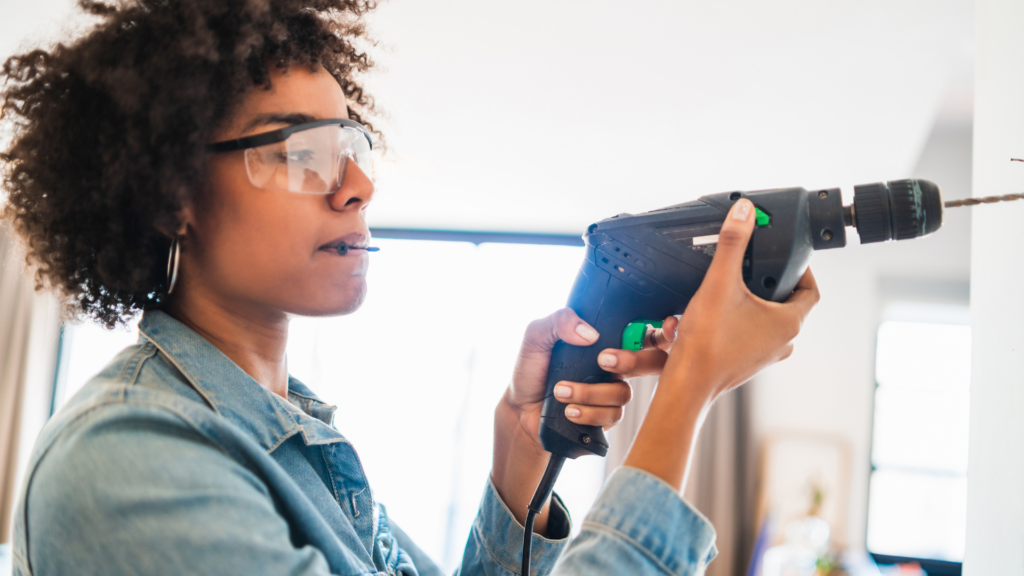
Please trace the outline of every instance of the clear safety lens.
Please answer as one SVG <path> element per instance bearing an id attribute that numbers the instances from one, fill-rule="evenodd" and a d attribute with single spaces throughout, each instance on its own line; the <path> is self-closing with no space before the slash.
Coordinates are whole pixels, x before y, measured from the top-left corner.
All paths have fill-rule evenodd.
<path id="1" fill-rule="evenodd" d="M 352 159 L 367 178 L 371 177 L 372 164 L 370 144 L 362 132 L 357 129 L 335 125 L 328 125 L 297 132 L 288 137 L 285 141 L 247 149 L 245 153 L 246 168 L 251 184 L 262 189 L 317 194 L 331 194 L 339 190 Z"/>

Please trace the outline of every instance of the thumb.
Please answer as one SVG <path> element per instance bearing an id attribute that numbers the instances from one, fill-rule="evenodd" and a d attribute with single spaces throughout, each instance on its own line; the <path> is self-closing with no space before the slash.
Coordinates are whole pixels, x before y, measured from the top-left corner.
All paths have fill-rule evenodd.
<path id="1" fill-rule="evenodd" d="M 599 338 L 597 331 L 584 321 L 570 308 L 563 308 L 548 316 L 530 323 L 525 333 L 521 352 L 540 352 L 547 353 L 551 351 L 556 343 L 560 340 L 576 346 L 588 346 L 594 344 Z"/>
<path id="2" fill-rule="evenodd" d="M 744 255 L 755 225 L 755 208 L 750 200 L 744 198 L 737 201 L 727 215 L 720 231 L 715 255 L 707 274 L 708 279 L 720 279 L 730 281 L 741 276 Z"/>

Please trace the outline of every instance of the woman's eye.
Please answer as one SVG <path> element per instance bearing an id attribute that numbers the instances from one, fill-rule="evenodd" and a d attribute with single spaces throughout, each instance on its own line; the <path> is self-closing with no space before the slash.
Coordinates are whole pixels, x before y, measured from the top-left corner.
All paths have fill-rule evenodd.
<path id="1" fill-rule="evenodd" d="M 314 157 L 314 152 L 311 150 L 297 150 L 288 152 L 287 157 L 287 162 L 296 162 L 303 163 L 311 161 Z"/>

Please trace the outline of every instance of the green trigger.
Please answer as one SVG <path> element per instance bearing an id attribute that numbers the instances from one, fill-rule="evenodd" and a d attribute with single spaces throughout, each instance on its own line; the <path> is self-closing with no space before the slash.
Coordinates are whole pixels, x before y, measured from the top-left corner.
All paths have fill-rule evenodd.
<path id="1" fill-rule="evenodd" d="M 655 328 L 661 328 L 664 321 L 642 320 L 637 320 L 627 325 L 623 331 L 622 342 L 622 349 L 634 351 L 640 351 L 643 347 L 643 342 L 646 335 L 648 326 Z"/>
<path id="2" fill-rule="evenodd" d="M 766 213 L 760 208 L 755 207 L 756 213 L 756 226 L 765 226 L 770 224 L 770 216 Z"/>

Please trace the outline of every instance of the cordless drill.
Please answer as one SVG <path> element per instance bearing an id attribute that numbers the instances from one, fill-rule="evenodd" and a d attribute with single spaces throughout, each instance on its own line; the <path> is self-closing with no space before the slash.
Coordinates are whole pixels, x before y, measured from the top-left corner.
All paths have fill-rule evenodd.
<path id="1" fill-rule="evenodd" d="M 533 518 L 547 500 L 564 460 L 588 454 L 606 455 L 609 446 L 601 427 L 576 424 L 565 418 L 565 404 L 557 401 L 552 390 L 559 381 L 590 383 L 606 382 L 616 377 L 600 368 L 596 360 L 600 351 L 609 348 L 640 349 L 646 331 L 670 315 L 681 315 L 701 284 L 714 256 L 718 235 L 728 211 L 737 200 L 747 197 L 756 207 L 756 225 L 745 252 L 742 273 L 747 287 L 760 298 L 780 302 L 786 300 L 807 268 L 812 251 L 845 247 L 847 225 L 857 228 L 861 244 L 914 238 L 932 233 L 942 225 L 944 207 L 938 186 L 926 180 L 911 179 L 855 186 L 853 204 L 844 207 L 839 188 L 809 191 L 801 187 L 713 194 L 692 201 L 636 215 L 620 214 L 590 225 L 584 235 L 586 254 L 566 304 L 601 335 L 596 343 L 583 347 L 557 342 L 551 354 L 539 432 L 543 447 L 552 454 L 548 468 L 530 505 L 527 520 L 523 574 L 528 574 L 529 544 Z"/>

